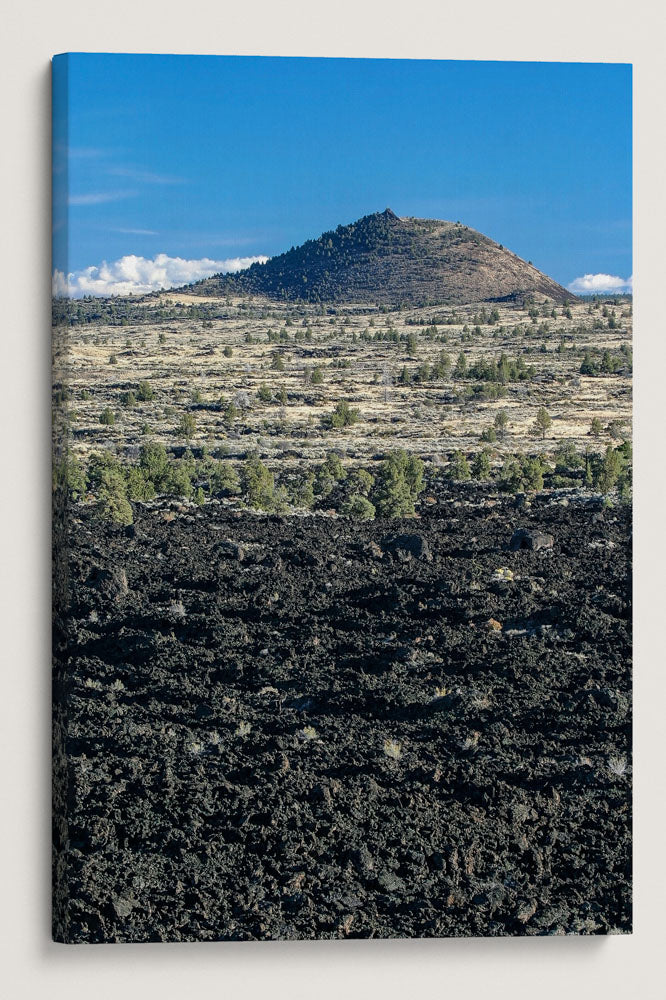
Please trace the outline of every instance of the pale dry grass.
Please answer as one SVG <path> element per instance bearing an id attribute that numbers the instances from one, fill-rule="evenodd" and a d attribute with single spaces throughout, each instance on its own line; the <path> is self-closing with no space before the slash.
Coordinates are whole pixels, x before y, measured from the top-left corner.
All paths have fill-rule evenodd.
<path id="1" fill-rule="evenodd" d="M 369 327 L 370 315 L 355 315 L 352 307 L 340 310 L 333 325 L 313 307 L 306 308 L 313 343 L 268 343 L 268 330 L 280 330 L 292 309 L 254 299 L 255 316 L 247 317 L 239 310 L 240 300 L 204 300 L 181 293 L 164 293 L 163 300 L 198 305 L 216 301 L 235 315 L 206 326 L 199 320 L 177 320 L 131 327 L 88 326 L 72 328 L 69 346 L 73 449 L 81 455 L 102 447 L 124 449 L 138 446 L 149 437 L 170 446 L 187 444 L 175 434 L 182 412 L 193 408 L 192 392 L 200 392 L 204 407 L 193 406 L 198 429 L 190 445 L 227 449 L 232 458 L 256 446 L 261 453 L 286 463 L 319 459 L 327 450 L 336 449 L 353 461 L 368 460 L 394 447 L 404 447 L 425 457 L 446 456 L 455 448 L 478 449 L 480 431 L 492 423 L 498 410 L 506 408 L 510 423 L 506 439 L 493 446 L 497 462 L 506 451 L 552 452 L 561 440 L 573 440 L 579 449 L 598 450 L 611 440 L 607 433 L 597 440 L 588 435 L 591 419 L 598 416 L 605 427 L 611 420 L 623 422 L 628 433 L 631 427 L 631 378 L 615 374 L 592 378 L 579 375 L 580 357 L 556 353 L 560 336 L 583 324 L 592 326 L 587 303 L 573 304 L 572 319 L 549 319 L 548 352 L 539 353 L 541 338 L 514 336 L 511 331 L 517 324 L 532 330 L 526 311 L 503 305 L 498 326 L 484 326 L 471 343 L 461 343 L 463 327 L 481 307 L 457 308 L 460 321 L 455 326 L 437 325 L 447 344 L 426 340 L 423 327 L 407 325 L 406 319 L 452 312 L 441 307 L 372 316 L 371 333 L 392 326 L 399 334 L 418 333 L 418 357 L 408 358 L 403 343 L 351 341 Z M 461 385 L 454 379 L 407 386 L 395 382 L 404 364 L 411 370 L 447 351 L 453 363 L 462 348 L 471 362 L 482 356 L 517 356 L 527 346 L 533 349 L 524 360 L 547 380 L 510 386 L 505 400 L 461 405 L 447 400 Z M 618 308 L 623 330 L 588 330 L 576 340 L 578 348 L 592 346 L 617 351 L 620 345 L 631 341 L 631 318 Z M 340 431 L 322 429 L 322 418 L 343 398 L 362 413 L 358 424 Z M 232 427 L 226 426 L 221 411 L 209 408 L 240 393 L 248 396 L 253 404 Z M 145 380 L 151 383 L 156 399 L 127 410 L 121 406 L 120 395 Z M 554 421 L 545 442 L 533 437 L 530 430 L 539 406 L 545 406 Z M 256 393 L 262 384 L 287 391 L 288 404 L 260 403 Z M 317 365 L 323 367 L 324 385 L 305 385 L 304 368 Z M 108 405 L 117 413 L 115 426 L 102 427 L 98 415 Z M 285 372 L 272 370 L 271 359 L 276 351 L 285 359 Z M 302 328 L 300 315 L 288 329 L 291 336 Z M 349 362 L 350 368 L 332 367 L 336 362 Z M 224 357 L 224 347 L 232 347 L 233 357 Z M 502 323 L 509 331 L 501 337 L 497 331 Z M 394 384 L 383 384 L 388 371 Z M 245 343 L 248 334 L 259 343 Z"/>

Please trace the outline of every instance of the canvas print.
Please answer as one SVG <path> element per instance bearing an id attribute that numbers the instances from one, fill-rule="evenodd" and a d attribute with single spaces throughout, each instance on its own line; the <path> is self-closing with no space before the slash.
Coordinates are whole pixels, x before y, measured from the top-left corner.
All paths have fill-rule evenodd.
<path id="1" fill-rule="evenodd" d="M 632 451 L 631 69 L 630 65 L 137 55 L 63 54 L 53 59 L 53 938 L 66 943 L 626 934 L 631 931 L 631 595 Z"/>

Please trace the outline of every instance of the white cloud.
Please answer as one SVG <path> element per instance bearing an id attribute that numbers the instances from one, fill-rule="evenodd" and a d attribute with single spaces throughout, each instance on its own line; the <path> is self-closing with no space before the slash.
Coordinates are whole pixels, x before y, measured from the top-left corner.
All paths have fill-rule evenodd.
<path id="1" fill-rule="evenodd" d="M 142 235 L 153 236 L 160 235 L 158 231 L 148 229 L 130 228 L 115 227 L 112 231 L 122 234 L 129 235 Z"/>
<path id="2" fill-rule="evenodd" d="M 150 184 L 181 184 L 186 183 L 184 178 L 148 171 L 126 167 L 109 167 L 106 172 L 111 175 L 129 178 L 130 180 Z"/>
<path id="3" fill-rule="evenodd" d="M 79 206 L 96 205 L 121 200 L 125 198 L 136 196 L 137 191 L 117 191 L 113 192 L 103 192 L 86 194 L 72 195 L 67 199 L 70 206 Z"/>
<path id="4" fill-rule="evenodd" d="M 568 285 L 568 289 L 576 294 L 626 293 L 632 291 L 633 277 L 626 278 L 602 273 L 586 274 L 577 278 Z"/>
<path id="5" fill-rule="evenodd" d="M 153 259 L 132 255 L 128 255 L 110 263 L 104 262 L 98 266 L 92 266 L 70 273 L 66 278 L 62 271 L 54 271 L 52 284 L 54 296 L 78 298 L 87 295 L 102 297 L 117 295 L 142 294 L 184 285 L 218 273 L 236 273 L 256 262 L 265 262 L 269 258 L 265 256 L 237 257 L 224 260 L 214 260 L 207 258 L 189 260 L 158 253 Z"/>

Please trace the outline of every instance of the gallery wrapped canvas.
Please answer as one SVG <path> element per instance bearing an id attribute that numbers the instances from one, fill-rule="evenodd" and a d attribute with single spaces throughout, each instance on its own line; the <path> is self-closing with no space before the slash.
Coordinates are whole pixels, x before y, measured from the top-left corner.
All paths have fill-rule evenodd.
<path id="1" fill-rule="evenodd" d="M 631 68 L 623 65 L 65 54 L 53 59 L 53 622 L 53 936 L 65 943 L 615 934 L 631 931 Z"/>

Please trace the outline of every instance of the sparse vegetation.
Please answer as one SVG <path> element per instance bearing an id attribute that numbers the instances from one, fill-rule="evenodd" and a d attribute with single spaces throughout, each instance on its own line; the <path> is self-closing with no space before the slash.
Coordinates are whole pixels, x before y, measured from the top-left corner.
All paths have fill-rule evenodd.
<path id="1" fill-rule="evenodd" d="M 116 441 L 127 503 L 145 503 L 169 495 L 197 502 L 216 497 L 254 505 L 257 489 L 248 497 L 242 471 L 248 452 L 256 452 L 273 477 L 273 497 L 259 489 L 262 510 L 331 510 L 355 519 L 386 518 L 415 516 L 423 489 L 438 491 L 470 479 L 504 491 L 529 491 L 565 486 L 584 488 L 627 499 L 631 496 L 631 456 L 619 449 L 630 439 L 630 394 L 624 389 L 632 366 L 625 314 L 616 327 L 607 325 L 616 306 L 609 301 L 606 315 L 575 302 L 557 309 L 543 303 L 523 309 L 507 305 L 389 310 L 351 309 L 327 316 L 319 307 L 197 301 L 169 305 L 168 294 L 159 306 L 121 300 L 71 303 L 74 317 L 85 332 L 94 309 L 113 324 L 118 316 L 135 328 L 149 321 L 168 325 L 156 331 L 161 369 L 158 375 L 156 338 L 132 338 L 136 382 L 110 391 L 101 380 L 73 390 L 71 420 L 80 429 L 73 446 L 80 473 L 71 476 L 70 493 L 80 503 L 88 496 L 87 463 L 92 449 Z M 109 358 L 110 331 L 97 319 L 95 337 L 83 332 L 89 350 L 98 350 L 101 365 Z M 604 379 L 590 379 L 580 387 L 574 381 L 586 357 L 596 372 L 614 374 L 612 397 Z M 226 365 L 199 378 L 201 358 L 212 353 L 219 337 Z M 392 456 L 399 452 L 423 469 L 413 482 Z M 202 345 L 186 336 L 191 321 L 204 322 L 208 342 Z M 326 449 L 327 435 L 350 431 L 347 448 Z M 567 442 L 552 436 L 552 412 L 566 423 Z M 193 460 L 178 458 L 182 444 L 193 447 L 199 445 Z M 603 320 L 605 344 L 589 316 Z M 458 343 L 452 359 L 446 346 Z M 605 438 L 611 450 L 594 445 Z M 217 458 L 204 455 L 208 444 Z M 403 447 L 409 437 L 411 454 Z"/>
<path id="2" fill-rule="evenodd" d="M 342 428 L 353 425 L 358 422 L 360 415 L 358 409 L 353 409 L 346 400 L 342 400 L 336 405 L 335 409 L 328 419 L 330 426 L 334 428 Z"/>

